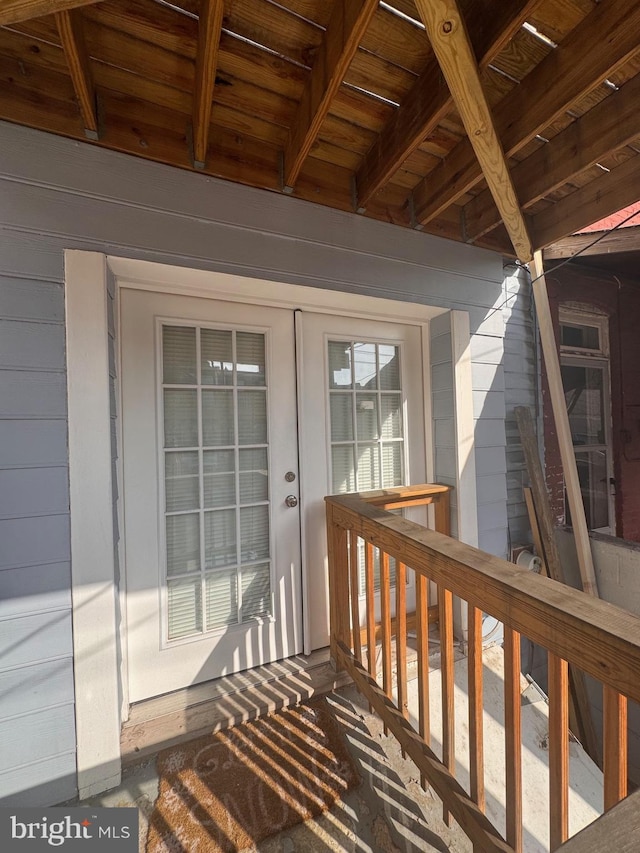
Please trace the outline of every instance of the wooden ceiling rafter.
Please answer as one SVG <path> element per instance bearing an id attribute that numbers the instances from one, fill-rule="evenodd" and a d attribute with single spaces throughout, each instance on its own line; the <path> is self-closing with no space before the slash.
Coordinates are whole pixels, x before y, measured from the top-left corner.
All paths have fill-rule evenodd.
<path id="1" fill-rule="evenodd" d="M 434 130 L 451 109 L 453 103 L 448 88 L 444 85 L 433 85 L 440 76 L 438 61 L 433 56 L 363 161 L 356 176 L 356 180 L 359 211 L 363 212 L 374 195 L 402 166 L 406 160 Z M 512 0 L 512 3 L 501 3 L 499 12 L 486 21 L 486 9 L 475 4 L 469 6 L 466 22 L 475 54 L 483 68 L 491 63 L 521 26 L 531 10 L 541 0 Z"/>
<path id="2" fill-rule="evenodd" d="M 564 114 L 574 102 L 594 88 L 638 50 L 637 33 L 640 29 L 640 4 L 635 0 L 612 0 L 600 4 L 513 90 L 493 110 L 495 125 L 507 158 L 516 153 L 557 118 Z M 425 225 L 472 188 L 482 177 L 471 143 L 465 138 L 451 153 L 413 192 L 413 205 L 417 221 Z"/>
<path id="3" fill-rule="evenodd" d="M 583 171 L 595 165 L 609 155 L 640 137 L 640 76 L 637 76 L 573 122 L 569 126 L 512 168 L 512 177 L 522 208 L 526 209 L 554 191 Z M 465 205 L 463 209 L 465 232 L 468 240 L 474 241 L 501 223 L 500 214 L 490 193 L 486 189 Z"/>
<path id="4" fill-rule="evenodd" d="M 635 217 L 633 225 L 622 227 L 609 231 L 582 233 L 571 235 L 551 244 L 544 249 L 543 256 L 545 261 L 570 258 L 579 255 L 583 257 L 592 257 L 616 255 L 620 253 L 640 252 L 640 225 L 634 224 L 640 221 L 640 217 Z"/>
<path id="5" fill-rule="evenodd" d="M 292 192 L 306 158 L 319 133 L 320 128 L 328 113 L 332 102 L 345 77 L 347 70 L 378 7 L 378 0 L 337 0 L 330 16 L 323 40 L 306 83 L 284 154 L 283 181 L 285 192 Z"/>
<path id="6" fill-rule="evenodd" d="M 418 11 L 424 23 L 433 48 L 486 180 L 500 212 L 517 256 L 522 262 L 528 262 L 534 256 L 528 230 L 521 211 L 504 153 L 495 128 L 465 25 L 456 0 L 415 0 Z"/>
<path id="7" fill-rule="evenodd" d="M 86 6 L 95 4 L 101 0 L 2 0 L 0 7 L 0 27 L 32 19 L 75 9 Z"/>
<path id="8" fill-rule="evenodd" d="M 192 130 L 193 154 L 193 163 L 196 168 L 203 169 L 206 163 L 215 83 L 218 60 L 218 52 L 222 28 L 224 5 L 222 0 L 201 0 L 198 34 L 193 101 Z"/>
<path id="9" fill-rule="evenodd" d="M 99 135 L 97 101 L 95 88 L 80 17 L 76 10 L 58 11 L 55 16 L 58 31 L 73 85 L 84 126 L 84 134 L 88 139 L 97 140 Z"/>

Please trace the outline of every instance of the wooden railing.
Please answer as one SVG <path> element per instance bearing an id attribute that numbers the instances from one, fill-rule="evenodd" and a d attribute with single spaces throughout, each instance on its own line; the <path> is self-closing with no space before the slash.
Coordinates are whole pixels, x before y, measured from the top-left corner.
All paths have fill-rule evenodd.
<path id="1" fill-rule="evenodd" d="M 640 701 L 640 617 L 469 546 L 446 535 L 447 488 L 426 486 L 326 497 L 329 564 L 331 656 L 337 668 L 347 670 L 366 699 L 443 802 L 445 819 L 452 815 L 472 841 L 475 851 L 518 851 L 523 850 L 520 634 L 546 649 L 549 656 L 549 833 L 551 850 L 556 850 L 568 839 L 569 734 L 568 721 L 568 664 L 575 666 L 604 684 L 603 756 L 605 809 L 610 808 L 627 795 L 625 697 Z M 488 613 L 504 624 L 504 704 L 506 775 L 506 831 L 504 839 L 484 811 L 482 613 Z M 455 779 L 453 595 L 468 603 L 468 683 L 470 782 L 468 791 Z M 437 587 L 442 697 L 442 761 L 431 747 L 428 632 L 429 586 Z M 407 703 L 405 584 L 407 566 L 415 572 L 418 713 L 416 729 L 410 724 Z M 417 503 L 435 502 L 438 521 L 445 533 L 432 530 L 384 509 Z M 358 603 L 358 539 L 364 543 L 367 661 L 365 669 Z M 376 634 L 374 612 L 374 549 L 379 549 L 381 626 Z M 390 557 L 396 560 L 396 597 L 395 644 L 392 633 Z M 378 683 L 375 663 L 377 634 L 381 643 L 382 683 Z M 392 676 L 395 656 L 397 702 L 393 701 Z"/>

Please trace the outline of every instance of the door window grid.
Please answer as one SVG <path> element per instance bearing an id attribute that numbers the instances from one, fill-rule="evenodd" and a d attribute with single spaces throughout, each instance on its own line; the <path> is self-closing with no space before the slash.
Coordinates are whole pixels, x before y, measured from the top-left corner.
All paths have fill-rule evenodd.
<path id="1" fill-rule="evenodd" d="M 265 348 L 265 335 L 233 330 L 164 325 L 162 331 L 165 511 L 168 639 L 176 639 L 271 615 L 271 570 L 269 524 Z"/>
<path id="2" fill-rule="evenodd" d="M 332 486 L 333 493 L 341 493 L 399 486 L 404 483 L 405 442 L 400 362 L 400 350 L 398 346 L 374 342 L 329 340 L 328 345 L 330 430 Z M 364 548 L 360 541 L 358 553 L 359 595 L 365 595 Z M 378 549 L 374 549 L 374 589 L 380 590 L 380 555 Z M 395 575 L 395 559 L 390 560 L 391 577 Z"/>

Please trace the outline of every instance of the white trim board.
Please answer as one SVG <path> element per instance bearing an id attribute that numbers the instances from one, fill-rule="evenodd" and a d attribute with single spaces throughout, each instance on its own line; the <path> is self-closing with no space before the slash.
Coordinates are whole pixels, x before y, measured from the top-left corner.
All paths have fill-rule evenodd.
<path id="1" fill-rule="evenodd" d="M 70 250 L 65 251 L 67 350 L 72 536 L 72 591 L 74 611 L 74 643 L 79 789 L 82 797 L 116 786 L 120 777 L 120 728 L 127 701 L 118 654 L 115 561 L 109 392 L 107 306 L 107 275 L 115 276 L 116 298 L 121 288 L 147 289 L 162 292 L 345 315 L 399 321 L 428 329 L 429 320 L 448 310 L 427 305 L 269 281 L 105 255 L 101 253 Z M 474 484 L 458 502 L 471 501 L 468 511 L 473 516 L 476 498 Z M 456 383 L 457 394 L 470 394 L 468 382 Z M 427 455 L 428 477 L 433 477 L 431 446 Z M 459 429 L 461 413 L 470 411 L 470 398 L 458 410 Z M 468 350 L 468 316 L 465 341 L 459 345 Z M 461 429 L 465 435 L 473 423 Z"/>

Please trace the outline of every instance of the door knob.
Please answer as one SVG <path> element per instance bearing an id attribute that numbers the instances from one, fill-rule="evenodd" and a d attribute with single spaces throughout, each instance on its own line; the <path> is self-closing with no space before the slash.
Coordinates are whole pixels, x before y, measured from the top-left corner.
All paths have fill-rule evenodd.
<path id="1" fill-rule="evenodd" d="M 294 495 L 288 495 L 285 499 L 285 503 L 288 507 L 293 508 L 297 506 L 298 504 L 298 500 L 296 496 Z"/>

